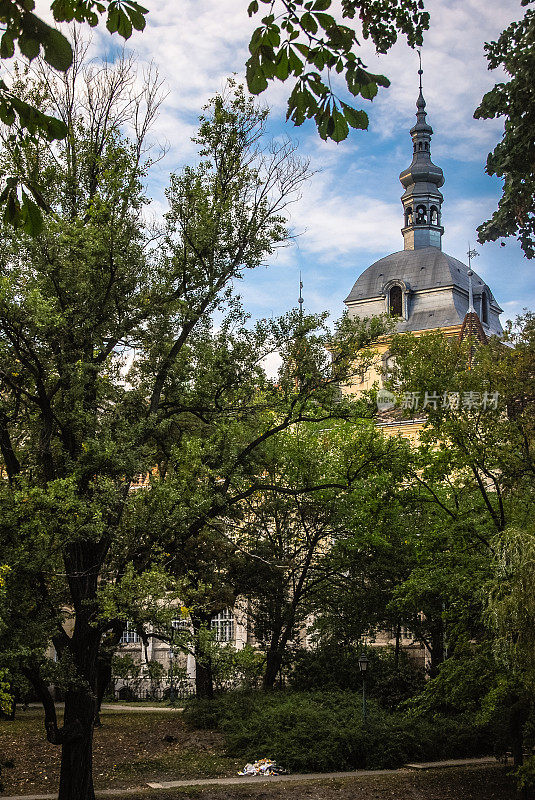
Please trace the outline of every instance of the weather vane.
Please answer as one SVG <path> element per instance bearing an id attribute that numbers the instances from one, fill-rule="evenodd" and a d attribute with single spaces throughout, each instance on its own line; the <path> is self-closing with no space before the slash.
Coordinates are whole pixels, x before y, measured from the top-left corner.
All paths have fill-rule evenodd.
<path id="1" fill-rule="evenodd" d="M 422 92 L 422 74 L 423 76 L 422 61 L 421 50 L 418 50 L 419 64 L 419 68 L 418 72 L 419 76 L 420 92 Z"/>
<path id="2" fill-rule="evenodd" d="M 467 253 L 469 264 L 469 268 L 471 268 L 471 259 L 479 256 L 479 254 L 475 249 L 471 249 L 470 245 L 470 241 L 468 244 L 468 249 Z"/>

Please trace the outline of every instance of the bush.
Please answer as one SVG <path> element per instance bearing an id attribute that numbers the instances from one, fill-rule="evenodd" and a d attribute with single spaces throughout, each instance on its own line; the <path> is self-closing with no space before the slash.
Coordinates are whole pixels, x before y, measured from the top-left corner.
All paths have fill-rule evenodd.
<path id="1" fill-rule="evenodd" d="M 295 772 L 396 768 L 409 761 L 436 760 L 492 753 L 494 733 L 489 726 L 476 726 L 465 718 L 425 718 L 386 712 L 375 700 L 370 703 L 367 723 L 362 720 L 361 696 L 358 692 L 332 692 L 231 693 L 209 701 L 189 701 L 185 716 L 189 723 L 198 726 L 219 728 L 224 733 L 228 755 L 248 761 L 263 757 L 273 758 L 284 767 Z"/>

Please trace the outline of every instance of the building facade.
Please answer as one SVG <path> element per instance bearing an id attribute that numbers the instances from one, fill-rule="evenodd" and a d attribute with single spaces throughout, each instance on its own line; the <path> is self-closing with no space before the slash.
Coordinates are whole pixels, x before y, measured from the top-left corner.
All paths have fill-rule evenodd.
<path id="1" fill-rule="evenodd" d="M 442 214 L 444 175 L 442 169 L 431 161 L 432 128 L 427 121 L 426 104 L 423 96 L 420 70 L 420 91 L 416 105 L 416 123 L 410 131 L 413 151 L 412 162 L 399 176 L 404 191 L 401 197 L 403 250 L 385 256 L 374 263 L 360 274 L 345 301 L 350 317 L 362 319 L 381 314 L 388 314 L 395 318 L 396 333 L 412 333 L 416 335 L 438 330 L 447 336 L 459 337 L 467 314 L 472 310 L 479 319 L 486 338 L 503 335 L 499 317 L 502 310 L 486 282 L 467 265 L 442 250 L 443 225 Z M 359 393 L 377 384 L 381 388 L 384 369 L 388 367 L 388 336 L 376 344 L 378 357 L 375 365 L 344 390 L 349 393 Z M 416 421 L 391 423 L 400 432 L 412 439 L 418 426 Z"/>

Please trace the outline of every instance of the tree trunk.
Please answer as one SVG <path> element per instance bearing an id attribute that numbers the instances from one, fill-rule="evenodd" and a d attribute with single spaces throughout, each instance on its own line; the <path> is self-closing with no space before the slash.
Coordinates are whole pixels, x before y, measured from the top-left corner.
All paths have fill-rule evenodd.
<path id="1" fill-rule="evenodd" d="M 197 698 L 212 699 L 214 695 L 213 678 L 211 660 L 209 659 L 201 662 L 200 660 L 196 659 L 196 671 L 195 675 L 196 693 Z"/>
<path id="2" fill-rule="evenodd" d="M 94 792 L 92 770 L 92 752 L 94 721 L 97 708 L 96 696 L 83 690 L 67 691 L 65 698 L 65 715 L 64 720 L 59 795 L 59 800 L 94 800 Z"/>
<path id="3" fill-rule="evenodd" d="M 97 681 L 97 705 L 95 717 L 95 727 L 101 727 L 100 712 L 103 699 L 106 692 L 111 683 L 113 669 L 112 667 L 114 654 L 119 643 L 122 630 L 122 624 L 110 634 L 105 647 L 101 646 L 98 660 Z"/>
<path id="4" fill-rule="evenodd" d="M 97 690 L 99 653 L 101 641 L 101 634 L 96 625 L 95 600 L 97 586 L 95 576 L 99 572 L 94 566 L 94 559 L 88 558 L 82 549 L 73 551 L 78 555 L 77 561 L 67 562 L 69 572 L 80 571 L 71 578 L 71 593 L 75 599 L 76 618 L 73 631 L 68 644 L 69 656 L 75 671 L 65 693 L 64 726 L 58 733 L 58 743 L 62 746 L 59 793 L 58 800 L 94 800 L 94 792 L 92 770 L 92 753 L 94 724 L 98 706 Z M 87 563 L 92 569 L 84 568 Z M 88 556 L 92 556 L 91 548 Z"/>
<path id="5" fill-rule="evenodd" d="M 395 641 L 395 653 L 394 657 L 395 665 L 395 670 L 398 671 L 399 669 L 400 646 L 401 642 L 401 623 L 397 622 L 396 626 Z"/>
<path id="6" fill-rule="evenodd" d="M 509 728 L 511 740 L 511 747 L 514 765 L 516 769 L 523 765 L 523 761 L 524 727 L 529 715 L 529 706 L 525 699 L 517 696 L 511 706 L 509 714 Z"/>
<path id="7" fill-rule="evenodd" d="M 204 638 L 210 630 L 212 615 L 205 613 L 201 613 L 197 615 L 191 615 L 192 624 L 194 633 L 195 679 L 196 696 L 199 698 L 212 699 L 214 695 L 213 676 L 213 671 L 210 650 L 211 642 L 207 641 L 206 644 Z"/>
<path id="8" fill-rule="evenodd" d="M 275 649 L 268 649 L 266 656 L 266 668 L 263 680 L 263 686 L 264 690 L 271 690 L 273 689 L 282 664 L 282 651 Z"/>
<path id="9" fill-rule="evenodd" d="M 290 611 L 292 612 L 286 618 L 284 622 L 279 622 L 272 632 L 270 643 L 266 655 L 266 669 L 264 674 L 263 685 L 264 690 L 273 690 L 278 675 L 281 669 L 286 646 L 290 638 L 295 619 L 295 609 L 298 597 L 294 595 L 293 602 Z"/>

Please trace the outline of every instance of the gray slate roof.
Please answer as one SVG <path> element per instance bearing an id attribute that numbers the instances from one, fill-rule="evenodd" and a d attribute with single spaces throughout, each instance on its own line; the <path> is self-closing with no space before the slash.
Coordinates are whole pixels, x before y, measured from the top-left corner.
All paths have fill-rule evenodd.
<path id="1" fill-rule="evenodd" d="M 412 309 L 407 321 L 400 320 L 397 327 L 399 331 L 414 331 L 459 324 L 464 318 L 468 304 L 468 268 L 464 263 L 433 246 L 419 249 L 398 251 L 379 260 L 366 269 L 358 278 L 345 301 L 346 304 L 357 304 L 361 301 L 384 297 L 384 286 L 391 280 L 402 280 L 411 294 L 441 289 L 450 290 L 445 293 L 439 292 L 431 305 L 427 302 L 425 310 Z M 472 280 L 474 296 L 479 296 L 484 288 L 487 292 L 492 320 L 491 326 L 497 333 L 501 331 L 497 315 L 502 311 L 487 284 L 474 271 Z"/>

